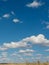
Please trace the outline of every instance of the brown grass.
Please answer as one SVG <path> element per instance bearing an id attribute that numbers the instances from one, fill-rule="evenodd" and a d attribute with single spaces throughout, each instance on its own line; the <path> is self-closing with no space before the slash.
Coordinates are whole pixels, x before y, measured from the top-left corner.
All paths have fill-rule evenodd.
<path id="1" fill-rule="evenodd" d="M 36 63 L 0 63 L 0 65 L 49 65 L 49 62 L 41 63 L 39 61 Z"/>

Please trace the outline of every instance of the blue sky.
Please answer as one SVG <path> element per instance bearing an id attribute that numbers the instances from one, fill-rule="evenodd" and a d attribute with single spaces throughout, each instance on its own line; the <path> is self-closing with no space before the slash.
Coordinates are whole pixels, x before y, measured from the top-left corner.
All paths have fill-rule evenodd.
<path id="1" fill-rule="evenodd" d="M 34 62 L 35 60 L 35 62 L 39 60 L 42 62 L 48 61 L 49 59 L 49 1 L 47 0 L 24 0 L 26 1 L 22 0 L 0 0 L 0 60 L 1 58 L 0 63 L 11 62 L 11 63 L 14 62 L 14 63 L 19 62 L 24 62 L 28 61 L 29 62 Z"/>

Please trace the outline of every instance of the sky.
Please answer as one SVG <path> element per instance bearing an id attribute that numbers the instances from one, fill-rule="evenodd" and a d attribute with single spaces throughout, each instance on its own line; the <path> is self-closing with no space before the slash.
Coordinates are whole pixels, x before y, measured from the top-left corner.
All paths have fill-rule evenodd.
<path id="1" fill-rule="evenodd" d="M 42 62 L 44 62 L 49 61 L 49 0 L 0 0 L 0 63 L 22 63 L 27 61 L 28 62 L 37 62 L 38 60 Z"/>

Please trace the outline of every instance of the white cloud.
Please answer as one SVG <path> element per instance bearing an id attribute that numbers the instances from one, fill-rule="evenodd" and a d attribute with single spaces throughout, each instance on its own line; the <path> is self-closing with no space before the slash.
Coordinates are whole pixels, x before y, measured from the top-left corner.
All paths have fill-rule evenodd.
<path id="1" fill-rule="evenodd" d="M 6 48 L 15 48 L 24 47 L 28 47 L 28 42 L 31 42 L 33 44 L 40 44 L 45 46 L 49 46 L 49 40 L 45 38 L 46 37 L 42 34 L 38 34 L 40 35 L 34 36 L 27 37 L 17 42 L 4 43 L 3 44 L 3 49 L 1 46 L 1 50 L 5 49 L 6 51 Z M 28 49 L 27 51 L 29 51 Z M 23 50 L 22 51 L 23 53 Z M 31 49 L 31 51 L 32 51 L 32 50 Z"/>
<path id="2" fill-rule="evenodd" d="M 44 24 L 49 25 L 49 22 L 47 21 L 43 21 L 42 24 Z"/>
<path id="3" fill-rule="evenodd" d="M 41 57 L 37 57 L 34 59 L 39 60 L 41 59 Z"/>
<path id="4" fill-rule="evenodd" d="M 23 60 L 24 60 L 22 57 L 18 59 Z"/>
<path id="5" fill-rule="evenodd" d="M 32 57 L 32 61 L 33 60 L 36 58 Z"/>
<path id="6" fill-rule="evenodd" d="M 49 40 L 47 40 L 43 34 L 38 34 L 40 35 L 28 37 L 22 40 L 28 42 L 32 42 L 34 44 L 49 44 Z"/>
<path id="7" fill-rule="evenodd" d="M 9 12 L 11 13 L 6 13 L 1 16 L 0 19 L 1 21 L 4 17 L 4 19 L 8 19 L 12 17 L 13 15 L 13 19 L 12 20 L 11 18 L 12 22 L 17 23 L 23 23 L 23 22 L 16 18 L 14 18 L 15 12 L 13 11 Z"/>
<path id="8" fill-rule="evenodd" d="M 43 55 L 41 54 L 35 54 L 39 57 Z"/>
<path id="9" fill-rule="evenodd" d="M 32 56 L 32 53 L 24 53 L 25 56 Z"/>
<path id="10" fill-rule="evenodd" d="M 14 21 L 12 22 L 16 23 L 20 22 L 20 20 L 16 18 L 12 20 Z"/>
<path id="11" fill-rule="evenodd" d="M 25 49 L 27 50 L 21 50 L 18 52 L 23 53 L 31 52 L 35 52 L 35 51 L 30 49 Z"/>
<path id="12" fill-rule="evenodd" d="M 2 18 L 3 17 L 0 17 L 0 21 Z"/>
<path id="13" fill-rule="evenodd" d="M 48 26 L 47 24 L 46 29 L 49 29 L 49 25 Z"/>
<path id="14" fill-rule="evenodd" d="M 0 51 L 3 51 L 8 49 L 5 47 L 0 47 Z"/>
<path id="15" fill-rule="evenodd" d="M 15 51 L 14 53 L 10 54 L 10 56 L 15 56 L 19 58 L 22 56 L 19 54 L 20 53 Z"/>
<path id="16" fill-rule="evenodd" d="M 47 56 L 43 58 L 48 59 L 49 59 L 49 56 Z"/>
<path id="17" fill-rule="evenodd" d="M 14 42 L 8 43 L 4 43 L 3 46 L 9 48 L 15 48 L 22 47 L 26 47 L 27 45 L 24 41 L 24 43 L 20 41 L 21 42 Z"/>
<path id="18" fill-rule="evenodd" d="M 6 52 L 2 52 L 2 57 L 5 58 L 7 57 L 8 53 Z"/>
<path id="19" fill-rule="evenodd" d="M 36 0 L 34 1 L 33 2 L 26 5 L 28 7 L 36 8 L 43 5 L 45 3 L 37 2 Z"/>
<path id="20" fill-rule="evenodd" d="M 10 16 L 10 14 L 5 14 L 4 13 L 3 18 L 9 18 Z"/>
<path id="21" fill-rule="evenodd" d="M 45 24 L 45 29 L 49 29 L 49 22 L 47 21 L 43 21 L 42 24 Z"/>
<path id="22" fill-rule="evenodd" d="M 15 12 L 13 11 L 10 12 L 12 13 L 10 14 L 15 15 Z"/>
<path id="23" fill-rule="evenodd" d="M 16 56 L 18 54 L 14 53 L 12 54 L 10 55 L 12 56 Z"/>
<path id="24" fill-rule="evenodd" d="M 49 49 L 45 50 L 45 51 L 49 52 Z"/>

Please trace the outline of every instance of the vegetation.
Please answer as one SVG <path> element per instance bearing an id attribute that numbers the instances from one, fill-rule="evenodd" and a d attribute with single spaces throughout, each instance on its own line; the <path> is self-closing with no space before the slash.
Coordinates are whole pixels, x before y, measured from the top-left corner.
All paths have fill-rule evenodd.
<path id="1" fill-rule="evenodd" d="M 0 65 L 49 65 L 49 62 L 42 63 L 39 61 L 35 63 L 26 63 L 28 62 L 24 63 L 0 63 Z"/>

